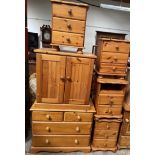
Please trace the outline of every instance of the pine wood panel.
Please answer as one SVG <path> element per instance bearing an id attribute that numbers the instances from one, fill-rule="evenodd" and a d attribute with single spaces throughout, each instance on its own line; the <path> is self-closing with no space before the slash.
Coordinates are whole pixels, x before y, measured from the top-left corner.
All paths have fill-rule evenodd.
<path id="1" fill-rule="evenodd" d="M 60 3 L 52 3 L 52 11 L 53 17 L 62 17 L 71 19 L 86 20 L 87 8 L 88 7 L 82 6 L 77 6 L 70 4 L 71 5 Z"/>
<path id="2" fill-rule="evenodd" d="M 117 142 L 117 140 L 115 139 L 93 139 L 93 145 L 94 147 L 103 148 L 108 148 L 115 147 Z"/>
<path id="3" fill-rule="evenodd" d="M 130 146 L 130 136 L 124 136 L 120 135 L 118 142 L 119 145 L 124 147 L 125 148 L 131 147 Z"/>
<path id="4" fill-rule="evenodd" d="M 77 20 L 66 19 L 55 17 L 53 17 L 53 22 L 52 20 L 53 27 L 52 25 L 52 30 L 57 31 L 62 31 L 74 33 L 79 33 L 84 34 L 85 32 L 85 21 L 81 21 Z"/>
<path id="5" fill-rule="evenodd" d="M 77 135 L 82 134 L 87 135 L 85 134 L 90 134 L 91 130 L 91 125 L 93 124 L 86 122 L 88 123 L 84 122 L 69 122 L 71 123 L 65 122 L 36 122 L 36 121 L 32 123 L 32 128 L 33 134 L 38 135 L 42 135 L 44 134 L 49 135 L 53 134 L 62 135 L 73 134 Z"/>
<path id="6" fill-rule="evenodd" d="M 84 45 L 83 46 L 84 42 L 84 35 L 82 34 L 78 34 L 65 32 L 53 31 L 52 32 L 52 44 L 68 45 L 71 46 L 83 47 Z"/>
<path id="7" fill-rule="evenodd" d="M 38 111 L 33 111 L 32 114 L 32 121 L 53 121 L 58 122 L 59 121 L 63 121 L 63 112 L 52 112 Z"/>
<path id="8" fill-rule="evenodd" d="M 66 70 L 66 76 L 67 80 L 65 86 L 65 103 L 74 104 L 88 104 L 89 102 L 90 91 L 92 78 L 93 70 L 93 66 L 94 60 L 92 59 L 81 58 L 69 57 L 68 55 L 67 59 Z"/>
<path id="9" fill-rule="evenodd" d="M 115 64 L 116 63 L 123 64 L 127 64 L 128 60 L 128 54 L 120 53 L 105 52 L 102 52 L 101 55 L 100 62 L 105 63 L 110 63 Z"/>
<path id="10" fill-rule="evenodd" d="M 66 57 L 62 56 L 51 55 L 43 54 L 37 54 L 37 93 L 39 97 L 37 98 L 37 102 L 56 103 L 61 103 L 63 102 L 64 86 L 64 82 L 63 78 L 65 77 L 65 63 Z"/>
<path id="11" fill-rule="evenodd" d="M 112 115 L 110 116 L 115 115 L 121 115 L 122 109 L 122 105 L 98 105 L 97 108 L 97 114 L 100 115 Z"/>
<path id="12" fill-rule="evenodd" d="M 114 139 L 117 139 L 118 133 L 118 131 L 108 130 L 96 130 L 95 128 L 94 133 L 94 138 L 101 139 L 99 138 L 104 139 L 110 139 L 108 138 L 112 139 L 110 138 Z"/>
<path id="13" fill-rule="evenodd" d="M 67 136 L 63 135 L 48 135 L 50 136 L 44 135 L 40 135 L 42 136 L 36 135 L 38 136 L 34 135 L 33 134 L 32 141 L 32 146 L 40 146 L 44 147 L 42 146 L 51 147 L 73 147 L 84 146 L 82 147 L 87 146 L 89 146 L 90 136 L 88 135 L 65 135 Z"/>
<path id="14" fill-rule="evenodd" d="M 93 113 L 87 113 L 73 112 L 65 112 L 64 115 L 64 121 L 67 122 L 92 122 L 93 118 Z"/>

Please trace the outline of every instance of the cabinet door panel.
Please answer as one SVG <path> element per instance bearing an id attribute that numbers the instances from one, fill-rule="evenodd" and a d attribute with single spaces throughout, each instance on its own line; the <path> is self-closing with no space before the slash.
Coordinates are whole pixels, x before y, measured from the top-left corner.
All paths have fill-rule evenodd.
<path id="1" fill-rule="evenodd" d="M 90 90 L 92 77 L 93 67 L 94 60 L 93 59 L 74 57 L 70 57 L 68 56 L 66 60 L 67 60 L 66 67 L 66 77 L 65 90 L 65 94 L 64 99 L 65 97 L 65 103 L 74 104 L 88 104 L 89 100 Z"/>
<path id="2" fill-rule="evenodd" d="M 63 78 L 65 77 L 65 63 L 66 57 L 62 56 L 49 55 L 43 54 L 37 54 L 37 102 L 54 103 L 61 103 L 63 102 L 64 86 L 64 82 Z"/>

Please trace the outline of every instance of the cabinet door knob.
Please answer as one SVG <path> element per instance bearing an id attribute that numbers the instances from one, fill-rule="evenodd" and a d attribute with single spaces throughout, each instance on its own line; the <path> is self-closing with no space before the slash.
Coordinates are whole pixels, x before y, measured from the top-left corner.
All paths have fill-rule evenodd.
<path id="1" fill-rule="evenodd" d="M 60 79 L 63 81 L 65 81 L 65 77 L 64 76 L 60 76 Z"/>
<path id="2" fill-rule="evenodd" d="M 48 127 L 46 127 L 46 131 L 50 132 L 50 128 Z"/>
<path id="3" fill-rule="evenodd" d="M 126 122 L 128 123 L 129 121 L 130 120 L 126 118 L 125 121 Z"/>
<path id="4" fill-rule="evenodd" d="M 68 14 L 71 15 L 72 15 L 72 9 L 70 9 L 69 11 L 68 9 Z"/>
<path id="5" fill-rule="evenodd" d="M 68 41 L 66 42 L 71 42 L 70 38 L 65 39 Z"/>
<path id="6" fill-rule="evenodd" d="M 67 24 L 67 28 L 70 29 L 71 29 L 71 24 Z"/>
<path id="7" fill-rule="evenodd" d="M 116 46 L 116 50 L 119 50 L 119 46 Z"/>
<path id="8" fill-rule="evenodd" d="M 46 144 L 49 144 L 49 140 L 47 138 L 45 141 Z"/>
<path id="9" fill-rule="evenodd" d="M 71 78 L 72 77 L 68 76 L 65 78 L 69 81 L 71 81 Z"/>
<path id="10" fill-rule="evenodd" d="M 116 62 L 117 60 L 117 56 L 114 56 L 113 58 Z"/>
<path id="11" fill-rule="evenodd" d="M 74 141 L 75 144 L 79 144 L 79 142 L 76 138 Z"/>
<path id="12" fill-rule="evenodd" d="M 108 128 L 106 129 L 110 129 L 110 126 L 109 125 L 105 126 Z"/>
<path id="13" fill-rule="evenodd" d="M 46 115 L 46 117 L 49 121 L 51 119 L 50 116 L 51 115 Z"/>
<path id="14" fill-rule="evenodd" d="M 80 129 L 77 125 L 76 130 L 78 133 L 80 130 Z"/>
<path id="15" fill-rule="evenodd" d="M 78 114 L 77 118 L 80 122 L 81 118 Z"/>

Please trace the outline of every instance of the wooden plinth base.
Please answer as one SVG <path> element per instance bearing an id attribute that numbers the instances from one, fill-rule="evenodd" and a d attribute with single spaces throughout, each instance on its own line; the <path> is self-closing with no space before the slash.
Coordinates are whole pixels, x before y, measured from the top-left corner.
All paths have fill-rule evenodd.
<path id="1" fill-rule="evenodd" d="M 88 153 L 91 151 L 91 147 L 90 146 L 86 147 L 35 147 L 31 146 L 31 153 L 44 152 L 70 152 L 79 151 L 83 152 Z"/>
<path id="2" fill-rule="evenodd" d="M 130 149 L 130 146 L 123 146 L 118 144 L 118 149 Z"/>
<path id="3" fill-rule="evenodd" d="M 111 151 L 116 152 L 117 148 L 117 146 L 112 148 L 102 148 L 91 146 L 93 152 L 94 151 Z"/>

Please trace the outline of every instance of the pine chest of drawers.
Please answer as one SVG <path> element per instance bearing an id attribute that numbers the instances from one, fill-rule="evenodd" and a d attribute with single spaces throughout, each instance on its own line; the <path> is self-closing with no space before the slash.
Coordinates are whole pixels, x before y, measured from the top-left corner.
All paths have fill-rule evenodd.
<path id="1" fill-rule="evenodd" d="M 84 46 L 85 33 L 86 21 L 88 6 L 88 5 L 82 3 L 78 3 L 60 0 L 51 0 L 52 4 L 52 35 L 51 44 L 54 45 L 62 45 L 73 46 L 81 48 L 85 47 Z"/>
<path id="2" fill-rule="evenodd" d="M 130 49 L 130 42 L 126 40 L 111 39 L 105 38 L 101 38 L 100 40 L 99 38 L 99 43 L 97 49 L 96 56 L 97 54 L 96 65 L 96 69 L 98 73 L 98 74 L 105 75 L 113 75 L 122 76 L 126 76 L 127 72 L 127 66 Z"/>
<path id="3" fill-rule="evenodd" d="M 95 123 L 93 139 L 92 145 L 92 149 L 93 151 L 98 150 L 107 150 L 116 151 L 117 147 L 117 142 L 118 134 L 120 126 L 120 122 L 123 120 L 119 119 L 114 119 L 110 118 L 112 119 L 99 118 L 95 116 Z"/>
<path id="4" fill-rule="evenodd" d="M 35 153 L 41 151 L 48 151 L 57 152 L 64 151 L 62 152 L 80 151 L 89 152 L 90 150 L 90 143 L 92 126 L 93 118 L 93 114 L 95 111 L 94 107 L 91 101 L 90 105 L 68 105 L 62 104 L 60 105 L 54 104 L 36 103 L 35 102 L 31 108 L 32 114 L 32 142 L 31 151 Z"/>

